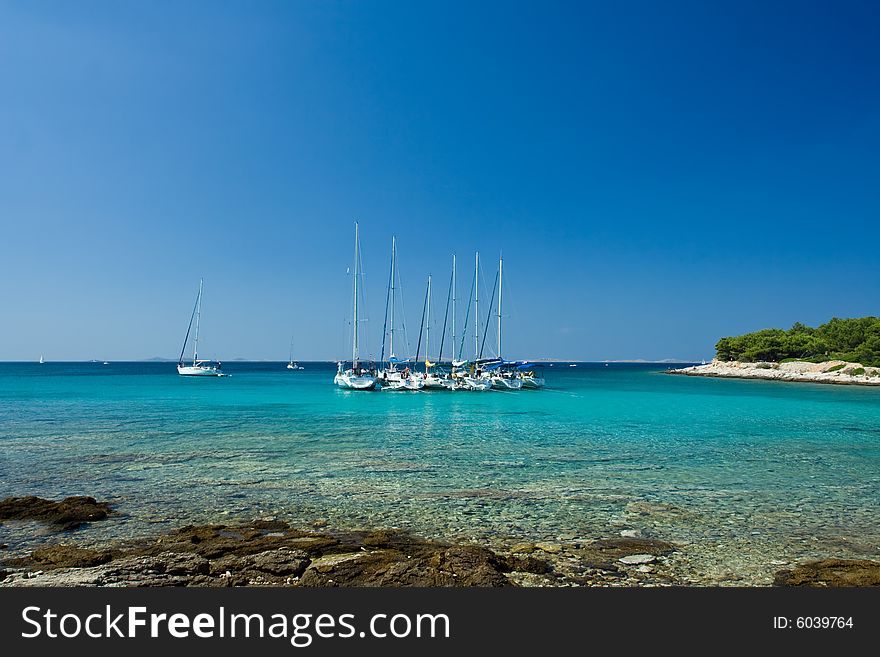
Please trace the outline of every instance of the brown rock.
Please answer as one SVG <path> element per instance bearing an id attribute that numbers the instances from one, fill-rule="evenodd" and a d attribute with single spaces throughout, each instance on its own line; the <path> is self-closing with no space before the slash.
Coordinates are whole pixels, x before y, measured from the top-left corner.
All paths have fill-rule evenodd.
<path id="1" fill-rule="evenodd" d="M 865 560 L 824 559 L 799 565 L 792 569 L 778 571 L 774 578 L 774 586 L 842 587 L 857 587 L 880 586 L 880 562 Z"/>
<path id="2" fill-rule="evenodd" d="M 109 503 L 96 501 L 94 497 L 79 496 L 66 498 L 58 502 L 31 496 L 26 497 L 11 497 L 0 500 L 0 521 L 7 520 L 35 520 L 46 523 L 63 531 L 78 528 L 83 522 L 90 522 L 104 519 L 111 511 Z"/>
<path id="3" fill-rule="evenodd" d="M 110 562 L 113 558 L 113 554 L 108 550 L 97 550 L 66 545 L 57 545 L 35 550 L 31 556 L 31 562 L 43 568 L 50 568 L 89 567 L 101 565 Z"/>
<path id="4" fill-rule="evenodd" d="M 535 574 L 544 574 L 549 573 L 552 569 L 552 565 L 548 562 L 530 555 L 513 554 L 508 556 L 506 561 L 507 569 L 511 571 L 523 572 Z"/>
<path id="5" fill-rule="evenodd" d="M 137 548 L 139 554 L 152 555 L 167 551 L 178 552 L 192 552 L 206 559 L 215 560 L 227 555 L 244 556 L 286 547 L 294 548 L 320 554 L 323 550 L 336 547 L 340 541 L 329 536 L 305 533 L 290 529 L 286 523 L 263 521 L 248 525 L 230 526 L 220 525 L 186 526 L 171 534 L 164 537 L 153 545 Z"/>
<path id="6" fill-rule="evenodd" d="M 287 548 L 280 548 L 251 555 L 241 556 L 229 555 L 216 560 L 211 563 L 211 572 L 218 575 L 228 572 L 233 573 L 240 571 L 255 571 L 277 577 L 300 577 L 310 562 L 310 557 L 305 551 Z"/>
<path id="7" fill-rule="evenodd" d="M 410 555 L 395 549 L 382 549 L 371 552 L 353 553 L 329 556 L 313 561 L 300 580 L 302 586 L 350 586 L 411 587 L 504 586 L 510 584 L 503 573 L 509 569 L 503 559 L 490 550 L 474 546 L 445 546 L 437 544 L 422 543 L 412 547 Z"/>

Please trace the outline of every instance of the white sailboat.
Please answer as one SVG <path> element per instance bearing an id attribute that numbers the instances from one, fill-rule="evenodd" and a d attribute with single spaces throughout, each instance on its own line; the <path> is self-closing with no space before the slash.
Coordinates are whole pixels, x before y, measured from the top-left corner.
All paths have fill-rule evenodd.
<path id="1" fill-rule="evenodd" d="M 452 260 L 452 267 L 444 315 L 443 327 L 441 331 L 437 362 L 435 363 L 430 362 L 430 357 L 426 355 L 425 388 L 436 390 L 453 390 L 460 389 L 459 382 L 454 373 L 457 362 L 454 358 L 455 338 L 456 334 L 455 330 L 456 282 L 456 257 L 453 253 Z M 453 368 L 449 371 L 442 370 L 444 347 L 446 343 L 446 332 L 450 309 L 450 304 L 452 309 L 451 340 L 453 355 L 451 361 Z M 430 323 L 430 318 L 426 327 L 426 335 L 429 335 Z M 431 305 L 429 300 L 428 309 L 428 317 L 430 317 Z M 426 340 L 427 352 L 430 346 L 430 341 Z"/>
<path id="2" fill-rule="evenodd" d="M 400 276 L 397 264 L 396 237 L 392 235 L 391 259 L 388 292 L 386 299 L 386 319 L 390 317 L 390 327 L 387 334 L 389 339 L 389 357 L 387 362 L 378 373 L 378 380 L 383 390 L 398 391 L 414 391 L 423 389 L 423 383 L 411 370 L 407 359 L 400 360 L 396 355 L 394 341 L 396 329 L 395 324 L 397 294 L 396 287 Z M 383 329 L 383 343 L 379 362 L 384 363 L 385 346 L 384 341 L 385 334 Z M 406 337 L 404 325 L 404 337 Z M 398 365 L 404 365 L 400 369 Z"/>
<path id="3" fill-rule="evenodd" d="M 489 376 L 493 389 L 512 390 L 517 390 L 521 389 L 523 385 L 522 381 L 511 369 L 503 367 L 504 363 L 502 356 L 502 311 L 503 289 L 503 257 L 499 257 L 498 282 L 498 289 L 499 293 L 497 309 L 497 338 L 498 358 L 501 362 L 498 368 Z"/>
<path id="4" fill-rule="evenodd" d="M 481 377 L 476 364 L 480 348 L 478 311 L 479 305 L 479 251 L 475 255 L 475 267 L 471 290 L 472 294 L 465 317 L 461 339 L 458 351 L 458 358 L 452 360 L 452 367 L 450 377 L 452 390 L 477 391 L 486 391 L 491 389 L 491 383 L 488 379 Z M 466 334 L 471 300 L 475 308 L 474 315 L 474 364 L 462 357 Z"/>
<path id="5" fill-rule="evenodd" d="M 337 363 L 338 369 L 333 381 L 336 385 L 343 388 L 357 390 L 372 390 L 376 388 L 377 380 L 375 373 L 361 366 L 359 362 L 359 344 L 358 289 L 361 272 L 359 237 L 359 226 L 356 221 L 355 228 L 355 262 L 353 296 L 353 326 L 352 349 L 352 367 L 345 369 L 342 362 Z"/>
<path id="6" fill-rule="evenodd" d="M 42 353 L 39 359 L 39 364 L 43 364 L 45 363 Z"/>
<path id="7" fill-rule="evenodd" d="M 286 369 L 291 370 L 303 370 L 304 368 L 297 363 L 293 361 L 292 357 L 293 349 L 293 337 L 291 337 L 290 350 L 289 361 L 287 365 L 286 364 Z"/>
<path id="8" fill-rule="evenodd" d="M 425 337 L 425 371 L 419 375 L 426 389 L 442 390 L 446 388 L 445 380 L 434 370 L 436 363 L 431 362 L 429 353 L 430 351 L 430 329 L 432 297 L 431 298 L 432 278 L 429 274 L 428 278 L 424 321 Z"/>
<path id="9" fill-rule="evenodd" d="M 203 284 L 203 279 L 200 279 L 199 289 L 197 298 L 182 348 L 177 367 L 178 375 L 187 376 L 213 376 L 218 377 L 227 375 L 221 371 L 221 363 L 208 360 L 200 360 L 198 357 L 198 347 L 200 327 L 200 312 Z M 183 357 L 194 320 L 196 325 L 192 363 L 189 365 L 184 364 Z"/>

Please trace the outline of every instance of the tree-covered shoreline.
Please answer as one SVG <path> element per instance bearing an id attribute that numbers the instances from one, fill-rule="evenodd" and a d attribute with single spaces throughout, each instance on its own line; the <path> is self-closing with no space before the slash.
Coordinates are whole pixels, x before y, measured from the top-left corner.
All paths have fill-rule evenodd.
<path id="1" fill-rule="evenodd" d="M 779 329 L 766 329 L 738 336 L 723 337 L 716 344 L 716 359 L 723 361 L 737 361 L 748 362 L 767 361 L 776 362 L 795 359 L 815 362 L 831 360 L 842 360 L 880 368 L 880 318 L 870 316 L 850 319 L 834 318 L 816 329 L 797 322 L 789 330 Z"/>

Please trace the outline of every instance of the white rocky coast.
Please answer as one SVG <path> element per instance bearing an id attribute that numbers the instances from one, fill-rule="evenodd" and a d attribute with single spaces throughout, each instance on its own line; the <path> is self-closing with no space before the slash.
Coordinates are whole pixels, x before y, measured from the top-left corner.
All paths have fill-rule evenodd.
<path id="1" fill-rule="evenodd" d="M 866 367 L 861 364 L 835 360 L 816 363 L 797 361 L 779 363 L 773 362 L 741 362 L 735 361 L 723 362 L 716 359 L 707 364 L 669 370 L 668 373 L 699 376 L 774 380 L 800 382 L 880 386 L 880 368 Z"/>

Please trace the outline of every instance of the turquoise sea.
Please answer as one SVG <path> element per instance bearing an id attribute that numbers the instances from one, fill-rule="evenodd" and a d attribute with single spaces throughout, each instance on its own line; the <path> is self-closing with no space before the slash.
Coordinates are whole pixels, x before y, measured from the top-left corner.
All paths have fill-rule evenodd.
<path id="1" fill-rule="evenodd" d="M 84 494 L 113 502 L 118 514 L 77 533 L 76 541 L 97 541 L 151 534 L 188 523 L 274 517 L 307 527 L 318 520 L 338 529 L 400 526 L 426 536 L 477 540 L 500 544 L 526 540 L 573 540 L 617 536 L 626 529 L 680 544 L 697 581 L 718 582 L 737 572 L 744 583 L 764 583 L 783 564 L 807 557 L 879 557 L 880 545 L 880 389 L 668 376 L 660 365 L 579 363 L 546 368 L 546 390 L 510 392 L 353 392 L 333 387 L 333 363 L 305 363 L 305 371 L 287 371 L 282 363 L 227 363 L 223 368 L 233 376 L 219 379 L 178 377 L 173 363 L 0 363 L 0 497 L 31 494 L 51 498 Z M 36 525 L 14 523 L 0 526 L 0 540 L 8 557 L 59 537 Z"/>

